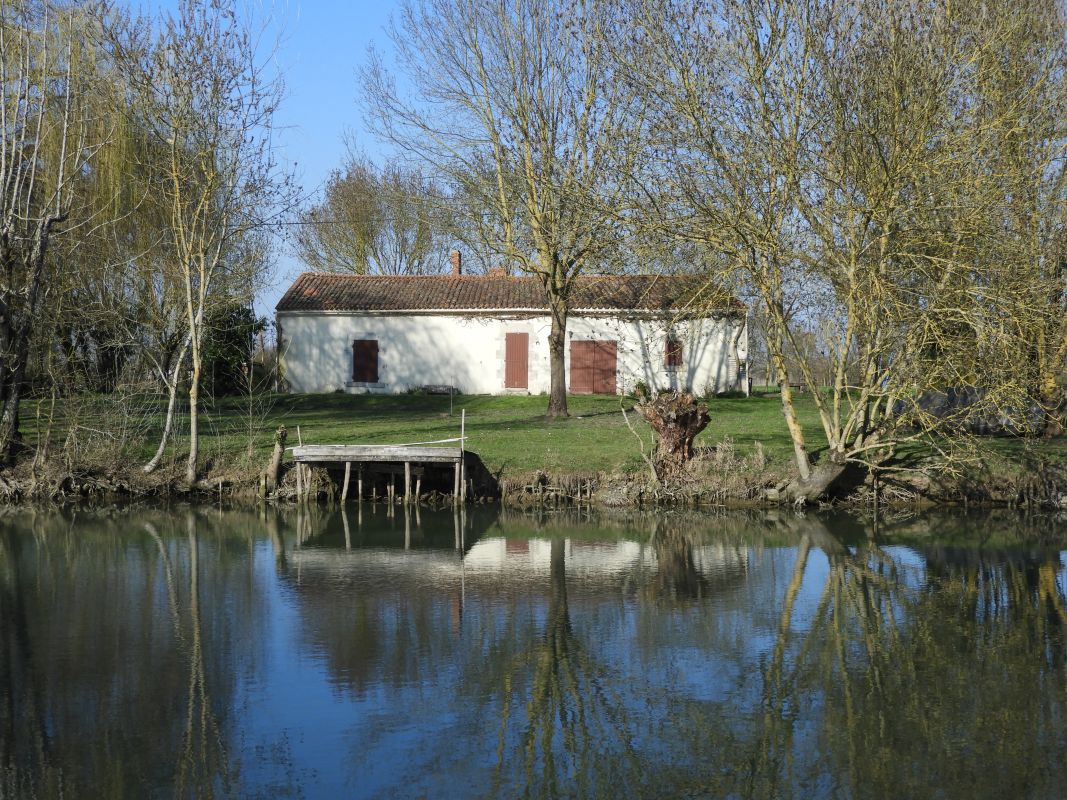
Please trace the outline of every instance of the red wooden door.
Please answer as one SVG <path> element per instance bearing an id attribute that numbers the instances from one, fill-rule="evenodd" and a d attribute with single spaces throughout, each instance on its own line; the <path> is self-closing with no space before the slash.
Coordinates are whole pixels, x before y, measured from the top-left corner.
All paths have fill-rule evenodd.
<path id="1" fill-rule="evenodd" d="M 571 344 L 570 381 L 570 392 L 574 394 L 591 394 L 593 390 L 593 384 L 595 341 L 578 341 L 572 340 Z"/>
<path id="2" fill-rule="evenodd" d="M 572 394 L 590 394 L 595 393 L 616 394 L 617 362 L 617 343 L 612 341 L 571 340 L 571 353 L 570 390 Z"/>
<path id="3" fill-rule="evenodd" d="M 510 389 L 528 389 L 528 371 L 529 337 L 528 333 L 506 333 L 505 344 L 505 370 L 504 387 Z"/>
<path id="4" fill-rule="evenodd" d="M 595 348 L 593 382 L 593 392 L 597 394 L 616 394 L 617 362 L 617 346 L 615 341 L 600 341 L 595 343 Z"/>

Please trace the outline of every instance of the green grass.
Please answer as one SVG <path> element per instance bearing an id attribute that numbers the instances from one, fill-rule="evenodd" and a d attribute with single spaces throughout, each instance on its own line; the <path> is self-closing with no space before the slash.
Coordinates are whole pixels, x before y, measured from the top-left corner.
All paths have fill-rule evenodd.
<path id="1" fill-rule="evenodd" d="M 547 401 L 545 397 L 501 396 L 464 396 L 453 398 L 451 415 L 448 397 L 407 395 L 383 396 L 321 395 L 279 396 L 270 415 L 268 428 L 285 423 L 293 441 L 298 424 L 304 443 L 397 443 L 439 440 L 459 436 L 461 409 L 466 411 L 467 448 L 477 453 L 492 472 L 507 475 L 543 470 L 570 473 L 643 469 L 639 442 L 627 426 L 621 409 L 626 408 L 632 425 L 643 438 L 646 448 L 650 445 L 650 428 L 631 410 L 633 399 L 613 396 L 576 396 L 569 398 L 570 418 L 553 420 L 545 415 Z M 754 441 L 761 442 L 770 460 L 787 459 L 792 450 L 776 398 L 716 398 L 709 402 L 712 420 L 707 430 L 698 437 L 697 444 L 711 445 L 729 435 L 741 449 L 751 448 Z M 217 424 L 240 415 L 235 403 L 218 403 L 215 413 Z M 817 425 L 813 413 L 807 421 Z"/>
<path id="2" fill-rule="evenodd" d="M 461 409 L 466 411 L 467 448 L 478 454 L 493 473 L 504 476 L 525 474 L 540 470 L 558 474 L 643 470 L 638 442 L 625 423 L 621 408 L 631 411 L 632 398 L 611 396 L 572 396 L 569 400 L 571 417 L 557 421 L 546 417 L 547 398 L 540 396 L 456 396 L 451 403 L 447 396 L 322 394 L 318 395 L 273 395 L 257 399 L 261 410 L 250 418 L 255 431 L 252 465 L 259 470 L 265 463 L 273 442 L 273 431 L 281 424 L 289 429 L 289 445 L 297 444 L 297 427 L 304 443 L 325 444 L 422 442 L 459 436 Z M 792 446 L 781 415 L 780 398 L 771 394 L 709 399 L 711 425 L 697 438 L 697 444 L 709 446 L 729 437 L 741 455 L 748 454 L 759 441 L 770 464 L 785 467 L 792 457 Z M 201 452 L 221 467 L 247 461 L 249 418 L 246 398 L 223 398 L 209 404 L 203 419 Z M 1029 443 L 1018 440 L 987 440 L 992 450 L 1009 460 L 1022 463 L 1034 452 L 1067 462 L 1067 438 L 1050 443 Z M 79 398 L 80 425 L 106 430 L 116 425 L 113 398 Z M 800 396 L 796 405 L 809 442 L 817 446 L 823 435 L 810 396 Z M 125 456 L 147 460 L 155 446 L 162 416 L 154 411 L 147 420 L 147 434 Z M 23 432 L 32 445 L 37 435 L 35 405 L 31 400 L 23 409 Z M 648 448 L 651 430 L 634 412 L 629 420 Z M 182 437 L 170 450 L 171 463 L 181 462 L 187 445 Z M 63 419 L 53 425 L 53 448 L 65 438 Z M 97 446 L 106 446 L 108 439 L 102 435 Z M 185 418 L 179 420 L 179 430 L 184 431 Z"/>

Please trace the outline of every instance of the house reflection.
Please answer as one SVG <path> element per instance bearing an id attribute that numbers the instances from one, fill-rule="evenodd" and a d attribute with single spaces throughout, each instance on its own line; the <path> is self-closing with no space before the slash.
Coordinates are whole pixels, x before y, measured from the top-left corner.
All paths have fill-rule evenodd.
<path id="1" fill-rule="evenodd" d="M 335 684 L 358 695 L 380 685 L 400 687 L 420 682 L 470 656 L 471 637 L 492 640 L 500 636 L 536 638 L 540 622 L 564 588 L 584 610 L 636 600 L 701 601 L 738 590 L 748 573 L 748 549 L 685 529 L 652 521 L 621 531 L 605 531 L 598 539 L 587 525 L 580 536 L 567 536 L 568 530 L 515 527 L 511 518 L 502 528 L 497 512 L 458 513 L 397 510 L 393 517 L 380 510 L 376 517 L 365 508 L 361 518 L 349 511 L 324 514 L 309 525 L 306 519 L 287 520 L 301 530 L 295 547 L 276 556 L 281 575 L 293 591 L 306 644 L 323 659 Z"/>

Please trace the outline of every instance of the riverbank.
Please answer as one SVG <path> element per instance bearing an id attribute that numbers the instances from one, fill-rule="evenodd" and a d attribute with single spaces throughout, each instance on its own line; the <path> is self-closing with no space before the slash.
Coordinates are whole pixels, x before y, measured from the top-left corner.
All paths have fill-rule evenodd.
<path id="1" fill-rule="evenodd" d="M 711 423 L 696 440 L 697 455 L 686 475 L 668 487 L 655 482 L 645 457 L 652 449 L 651 430 L 631 411 L 632 399 L 609 396 L 572 397 L 570 419 L 549 420 L 543 397 L 435 396 L 269 395 L 218 400 L 206 412 L 201 444 L 203 459 L 200 480 L 190 488 L 183 480 L 187 442 L 179 436 L 171 445 L 158 471 L 146 476 L 139 467 L 149 459 L 161 420 L 158 414 L 142 414 L 136 426 L 100 399 L 80 398 L 49 417 L 48 423 L 31 407 L 24 412 L 26 453 L 17 466 L 0 474 L 0 502 L 35 500 L 66 502 L 97 498 L 225 498 L 251 502 L 264 497 L 283 503 L 297 499 L 296 475 L 284 468 L 277 489 L 268 492 L 261 482 L 279 426 L 287 428 L 288 444 L 391 444 L 449 439 L 459 435 L 461 413 L 465 415 L 475 498 L 494 498 L 515 506 L 580 504 L 613 507 L 777 505 L 780 490 L 793 473 L 791 443 L 781 417 L 779 397 L 769 394 L 708 399 Z M 1067 437 L 1051 440 L 987 439 L 973 443 L 975 448 L 955 471 L 891 472 L 875 481 L 863 474 L 834 500 L 845 505 L 924 505 L 978 504 L 1067 507 Z M 800 418 L 810 441 L 818 441 L 819 423 L 809 396 L 798 399 Z M 321 500 L 336 496 L 339 476 L 315 473 L 315 493 Z M 447 489 L 438 486 L 426 499 L 440 502 Z M 923 453 L 912 452 L 908 461 L 921 464 Z"/>

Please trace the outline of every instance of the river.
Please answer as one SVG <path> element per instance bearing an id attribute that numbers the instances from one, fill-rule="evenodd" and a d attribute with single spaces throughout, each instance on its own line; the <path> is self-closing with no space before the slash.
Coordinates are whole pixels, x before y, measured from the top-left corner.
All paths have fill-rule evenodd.
<path id="1" fill-rule="evenodd" d="M 6 512 L 0 520 L 0 798 L 417 797 L 1059 798 L 1067 794 L 1067 519 L 1002 512 L 871 515 L 733 512 L 611 516 L 572 512 L 536 516 L 480 507 L 464 515 L 363 506 L 340 510 L 233 511 L 203 508 Z"/>

